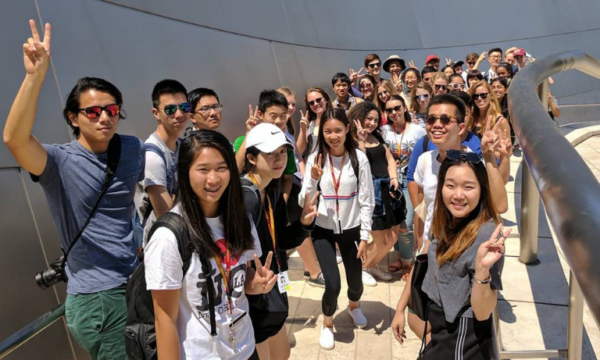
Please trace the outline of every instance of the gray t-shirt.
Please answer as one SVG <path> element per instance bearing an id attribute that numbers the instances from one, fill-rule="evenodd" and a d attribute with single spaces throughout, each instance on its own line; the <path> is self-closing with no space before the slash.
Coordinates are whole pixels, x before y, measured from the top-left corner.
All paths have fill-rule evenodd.
<path id="1" fill-rule="evenodd" d="M 74 294 L 94 293 L 124 285 L 138 263 L 132 228 L 132 213 L 136 182 L 143 180 L 145 160 L 145 147 L 137 137 L 121 135 L 121 155 L 115 176 L 89 224 L 69 255 L 66 270 L 69 279 L 66 293 Z M 48 154 L 47 165 L 38 179 L 45 193 L 53 220 L 60 236 L 62 249 L 66 251 L 88 217 L 100 194 L 105 176 L 107 153 L 96 154 L 84 148 L 78 141 L 74 140 L 70 143 L 59 145 L 43 145 Z"/>
<path id="2" fill-rule="evenodd" d="M 156 185 L 165 187 L 170 195 L 175 195 L 177 188 L 177 167 L 180 144 L 181 140 L 177 140 L 177 146 L 175 151 L 171 151 L 156 133 L 152 133 L 145 142 L 146 148 L 145 158 L 146 162 L 141 191 L 143 195 L 138 207 L 140 218 L 143 223 L 144 217 L 147 213 L 147 209 L 150 203 L 146 190 L 148 187 Z M 144 229 L 144 245 L 146 244 L 149 231 L 156 220 L 155 213 L 152 211 L 148 216 Z"/>
<path id="3" fill-rule="evenodd" d="M 474 242 L 461 256 L 452 263 L 447 262 L 439 269 L 436 257 L 437 240 L 433 240 L 428 249 L 428 269 L 422 285 L 422 289 L 434 303 L 443 308 L 446 321 L 453 323 L 463 308 L 468 307 L 461 315 L 461 317 L 474 318 L 470 300 L 472 286 L 477 286 L 472 281 L 475 271 L 475 262 L 477 250 L 482 243 L 489 240 L 497 225 L 491 219 L 481 226 Z M 490 268 L 491 290 L 502 290 L 501 276 L 504 264 L 504 257 L 502 257 Z"/>

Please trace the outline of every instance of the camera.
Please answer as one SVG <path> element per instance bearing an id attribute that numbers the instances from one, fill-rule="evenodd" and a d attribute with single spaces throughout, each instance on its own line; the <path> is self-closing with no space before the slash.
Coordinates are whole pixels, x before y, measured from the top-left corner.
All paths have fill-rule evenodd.
<path id="1" fill-rule="evenodd" d="M 39 288 L 43 290 L 53 286 L 59 282 L 67 282 L 68 278 L 65 272 L 64 256 L 62 256 L 51 263 L 49 268 L 37 273 L 35 277 L 35 280 Z"/>

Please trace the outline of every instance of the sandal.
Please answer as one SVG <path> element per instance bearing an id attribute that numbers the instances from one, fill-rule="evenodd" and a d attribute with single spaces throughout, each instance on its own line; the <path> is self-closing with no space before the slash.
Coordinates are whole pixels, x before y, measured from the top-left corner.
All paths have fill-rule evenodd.
<path id="1" fill-rule="evenodd" d="M 408 264 L 408 265 L 403 263 L 402 270 L 402 274 L 401 278 L 403 281 L 407 281 L 411 270 L 412 270 L 412 264 Z"/>
<path id="2" fill-rule="evenodd" d="M 403 265 L 399 259 L 388 265 L 388 271 L 389 273 L 393 273 L 397 272 L 403 268 Z"/>

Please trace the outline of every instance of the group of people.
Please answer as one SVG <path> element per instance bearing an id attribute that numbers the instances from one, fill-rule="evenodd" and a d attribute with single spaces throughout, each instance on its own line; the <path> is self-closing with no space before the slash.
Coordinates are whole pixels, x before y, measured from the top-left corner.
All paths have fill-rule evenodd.
<path id="1" fill-rule="evenodd" d="M 335 99 L 322 87 L 310 87 L 303 96 L 305 107 L 297 128 L 294 120 L 299 98 L 289 87 L 261 91 L 257 107 L 250 105 L 245 134 L 231 142 L 219 132 L 223 108 L 215 91 L 204 87 L 189 91 L 175 79 L 157 82 L 150 97 L 157 128 L 144 142 L 132 136 L 115 134 L 124 117 L 122 93 L 110 82 L 97 78 L 81 78 L 70 92 L 62 113 L 76 140 L 62 145 L 42 145 L 32 134 L 39 94 L 50 62 L 51 27 L 47 23 L 43 38 L 30 20 L 32 35 L 23 46 L 26 75 L 12 106 L 4 131 L 4 141 L 21 167 L 42 185 L 61 240 L 61 248 L 69 254 L 66 270 L 68 281 L 65 309 L 68 330 L 93 359 L 126 359 L 123 333 L 127 311 L 125 294 L 128 278 L 137 266 L 144 266 L 146 285 L 153 298 L 158 359 L 287 359 L 291 355 L 285 324 L 289 312 L 287 251 L 296 248 L 304 264 L 307 284 L 324 288 L 322 303 L 323 320 L 319 341 L 324 350 L 335 348 L 333 320 L 341 290 L 340 263 L 344 266 L 348 287 L 348 315 L 359 329 L 369 324 L 360 306 L 363 286 L 376 286 L 378 281 L 391 281 L 393 272 L 400 272 L 407 283 L 399 299 L 392 326 L 396 339 L 403 343 L 405 322 L 427 345 L 421 355 L 425 359 L 455 358 L 494 359 L 497 354 L 491 317 L 502 282 L 504 242 L 509 232 L 502 231 L 500 215 L 508 210 L 506 190 L 514 141 L 506 108 L 506 94 L 511 75 L 523 67 L 528 56 L 522 48 L 507 50 L 503 64 L 501 48 L 467 56 L 468 71 L 462 71 L 463 62 L 450 62 L 440 70 L 440 59 L 432 54 L 421 71 L 395 54 L 383 62 L 375 53 L 365 57 L 363 70 L 335 74 L 331 80 Z M 411 283 L 415 254 L 427 254 L 428 268 L 421 289 L 430 299 L 427 318 L 422 319 L 411 312 Z M 190 261 L 183 261 L 176 234 L 158 220 L 167 213 L 180 215 L 189 236 Z M 113 178 L 107 177 L 114 142 L 120 142 L 120 154 Z M 398 258 L 383 270 L 379 265 L 395 247 Z M 476 70 L 487 54 L 491 69 L 483 74 Z M 382 78 L 381 69 L 391 74 L 388 80 Z M 70 246 L 83 228 L 77 246 Z"/>

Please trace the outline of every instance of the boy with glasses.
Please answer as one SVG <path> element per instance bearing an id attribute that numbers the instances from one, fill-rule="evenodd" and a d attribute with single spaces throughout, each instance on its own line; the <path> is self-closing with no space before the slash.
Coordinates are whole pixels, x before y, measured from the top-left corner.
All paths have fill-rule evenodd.
<path id="1" fill-rule="evenodd" d="M 31 37 L 23 46 L 23 58 L 26 75 L 9 113 L 4 130 L 4 141 L 19 165 L 30 174 L 34 182 L 39 182 L 46 196 L 51 216 L 59 234 L 61 248 L 69 254 L 65 270 L 68 278 L 65 316 L 68 329 L 79 345 L 89 353 L 92 359 L 126 359 L 124 332 L 127 310 L 125 298 L 125 284 L 138 263 L 132 223 L 132 207 L 136 183 L 144 178 L 145 149 L 143 143 L 136 137 L 116 134 L 119 123 L 125 117 L 121 110 L 123 102 L 121 92 L 111 83 L 103 79 L 87 77 L 80 79 L 68 95 L 63 113 L 68 126 L 73 130 L 75 139 L 68 144 L 42 145 L 32 134 L 40 92 L 50 64 L 51 26 L 47 23 L 42 41 L 34 21 L 30 19 Z M 116 169 L 111 181 L 104 187 L 109 169 Z M 94 203 L 98 203 L 97 212 L 90 213 Z M 77 236 L 88 219 L 89 223 L 81 235 Z M 109 160 L 118 166 L 109 166 Z"/>
<path id="2" fill-rule="evenodd" d="M 190 119 L 193 125 L 194 125 L 193 130 L 203 130 L 203 129 L 216 131 L 221 125 L 223 105 L 221 104 L 218 96 L 214 90 L 206 88 L 198 88 L 189 92 L 188 97 L 188 101 L 191 105 Z"/>
<path id="3" fill-rule="evenodd" d="M 476 65 L 478 65 L 479 61 L 479 56 L 478 54 L 473 52 L 474 53 L 470 53 L 466 56 L 465 61 L 467 65 L 467 70 L 462 72 L 461 76 L 462 76 L 466 84 L 467 81 L 467 78 L 466 78 L 469 71 L 475 70 L 477 69 Z"/>
<path id="4" fill-rule="evenodd" d="M 369 74 L 374 77 L 377 83 L 386 80 L 380 77 L 382 66 L 382 62 L 377 54 L 368 54 L 364 60 L 364 67 Z"/>
<path id="5" fill-rule="evenodd" d="M 181 132 L 185 129 L 192 107 L 187 98 L 187 90 L 179 81 L 166 79 L 157 83 L 152 92 L 152 113 L 157 122 L 157 128 L 148 138 L 145 142 L 146 148 L 146 162 L 145 175 L 142 184 L 144 196 L 139 207 L 139 212 L 144 232 L 144 244 L 147 239 L 147 235 L 156 219 L 171 209 L 177 188 L 177 167 Z"/>
<path id="6" fill-rule="evenodd" d="M 491 83 L 492 80 L 496 79 L 497 76 L 496 71 L 497 66 L 501 62 L 503 57 L 503 53 L 501 48 L 494 48 L 489 51 L 488 60 L 490 64 L 490 69 L 486 72 L 483 73 L 486 80 Z"/>

